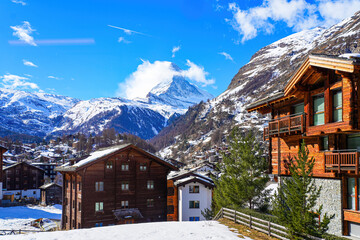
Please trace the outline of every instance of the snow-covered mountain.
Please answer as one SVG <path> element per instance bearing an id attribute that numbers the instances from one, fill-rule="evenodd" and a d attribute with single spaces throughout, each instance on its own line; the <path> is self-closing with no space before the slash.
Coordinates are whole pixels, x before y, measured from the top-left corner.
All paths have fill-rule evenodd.
<path id="1" fill-rule="evenodd" d="M 15 134 L 24 134 L 38 136 L 72 134 L 79 132 L 87 134 L 92 133 L 97 134 L 108 128 L 112 128 L 121 133 L 130 133 L 145 139 L 153 137 L 165 127 L 171 119 L 175 118 L 187 111 L 188 107 L 203 101 L 214 98 L 213 96 L 205 91 L 190 83 L 184 77 L 176 76 L 171 79 L 156 86 L 148 93 L 146 98 L 130 100 L 121 98 L 101 98 L 82 101 L 68 97 L 43 93 L 33 93 L 15 90 L 0 89 L 0 136 Z M 173 64 L 173 68 L 177 71 L 178 67 Z"/>
<path id="2" fill-rule="evenodd" d="M 53 129 L 54 124 L 59 116 L 60 116 L 80 100 L 76 99 L 52 94 L 42 93 L 32 93 L 23 91 L 6 89 L 0 88 L 0 135 L 8 135 L 5 133 L 16 133 L 40 136 L 44 136 Z"/>
<path id="3" fill-rule="evenodd" d="M 150 142 L 158 148 L 164 156 L 191 160 L 193 153 L 199 149 L 203 152 L 207 149 L 224 141 L 229 132 L 235 125 L 245 128 L 257 128 L 262 132 L 263 125 L 267 120 L 267 116 L 261 116 L 255 113 L 247 113 L 245 106 L 257 99 L 267 96 L 283 88 L 296 70 L 300 66 L 310 53 L 337 55 L 353 52 L 360 53 L 360 11 L 353 16 L 327 29 L 319 28 L 299 32 L 279 40 L 261 49 L 253 55 L 249 63 L 240 68 L 239 72 L 235 75 L 225 92 L 208 102 L 197 105 L 191 108 L 187 113 L 172 124 L 165 128 L 154 138 Z"/>
<path id="4" fill-rule="evenodd" d="M 151 138 L 160 132 L 168 123 L 169 119 L 184 113 L 187 111 L 188 107 L 203 101 L 214 98 L 213 96 L 205 91 L 190 83 L 183 77 L 176 76 L 167 81 L 157 85 L 148 93 L 146 99 L 137 99 L 131 100 L 120 98 L 101 98 L 78 102 L 75 106 L 70 109 L 63 114 L 59 122 L 51 133 L 56 135 L 65 134 L 69 134 L 78 132 L 87 133 L 98 133 L 107 128 L 112 128 L 121 133 L 130 133 L 145 139 Z"/>

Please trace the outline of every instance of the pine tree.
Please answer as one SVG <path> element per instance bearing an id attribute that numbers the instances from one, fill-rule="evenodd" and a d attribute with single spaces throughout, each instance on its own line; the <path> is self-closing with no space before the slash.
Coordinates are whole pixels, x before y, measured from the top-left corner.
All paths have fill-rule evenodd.
<path id="1" fill-rule="evenodd" d="M 244 207 L 247 205 L 250 209 L 257 205 L 257 201 L 267 192 L 263 192 L 268 181 L 268 176 L 264 173 L 267 169 L 267 161 L 262 155 L 262 151 L 259 143 L 256 139 L 254 132 L 242 133 L 239 128 L 234 128 L 231 133 L 229 139 L 229 152 L 222 154 L 223 158 L 223 162 L 217 165 L 221 172 L 219 179 L 214 179 L 215 183 L 214 198 L 217 210 L 221 207 Z"/>
<path id="2" fill-rule="evenodd" d="M 306 235 L 320 236 L 328 230 L 328 225 L 334 216 L 329 217 L 326 213 L 322 216 L 322 220 L 320 222 L 318 217 L 322 215 L 322 205 L 317 209 L 315 209 L 317 201 L 320 195 L 321 187 L 316 186 L 312 177 L 315 160 L 313 157 L 309 159 L 309 151 L 303 142 L 299 150 L 298 155 L 295 159 L 296 160 L 290 159 L 289 169 L 291 177 L 284 179 L 278 192 L 275 196 L 273 210 L 274 215 L 278 216 L 280 221 L 288 230 L 291 239 L 306 239 Z"/>

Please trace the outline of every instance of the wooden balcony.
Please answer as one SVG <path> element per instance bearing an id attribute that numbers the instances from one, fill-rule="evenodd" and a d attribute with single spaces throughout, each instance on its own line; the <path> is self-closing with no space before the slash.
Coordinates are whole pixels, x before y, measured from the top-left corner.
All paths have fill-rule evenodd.
<path id="1" fill-rule="evenodd" d="M 264 135 L 263 133 L 264 140 L 268 140 L 270 135 L 271 136 L 278 136 L 281 134 L 292 134 L 303 133 L 305 130 L 305 114 L 297 114 L 295 115 L 291 115 L 274 120 L 270 121 L 268 127 L 264 128 Z"/>
<path id="2" fill-rule="evenodd" d="M 354 172 L 355 174 L 359 174 L 359 159 L 360 155 L 359 152 L 354 151 L 348 152 L 350 151 L 344 152 L 338 151 L 340 152 L 325 152 L 324 163 L 325 172 L 336 172 L 340 173 L 343 172 Z"/>

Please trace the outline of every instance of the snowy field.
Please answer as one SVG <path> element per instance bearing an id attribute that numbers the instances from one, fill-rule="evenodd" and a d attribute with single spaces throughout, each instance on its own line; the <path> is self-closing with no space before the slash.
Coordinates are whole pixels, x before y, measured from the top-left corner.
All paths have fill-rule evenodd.
<path id="1" fill-rule="evenodd" d="M 236 233 L 230 231 L 228 227 L 215 221 L 202 221 L 198 222 L 168 222 L 154 223 L 134 224 L 85 229 L 67 231 L 47 232 L 24 235 L 12 236 L 6 236 L 6 239 L 13 240 L 17 239 L 26 240 L 67 240 L 71 239 L 82 240 L 112 240 L 116 239 L 127 240 L 166 240 L 164 239 L 179 240 L 240 240 Z M 250 238 L 244 237 L 245 240 L 251 240 Z"/>
<path id="2" fill-rule="evenodd" d="M 0 207 L 0 230 L 10 230 L 14 229 L 16 230 L 20 229 L 25 230 L 25 229 L 30 230 L 38 230 L 40 229 L 30 226 L 31 221 L 39 218 L 60 219 L 62 214 L 61 205 L 48 206 L 44 207 L 40 206 L 33 206 L 29 205 L 27 206 L 5 207 Z M 3 239 L 1 236 L 0 240 Z"/>

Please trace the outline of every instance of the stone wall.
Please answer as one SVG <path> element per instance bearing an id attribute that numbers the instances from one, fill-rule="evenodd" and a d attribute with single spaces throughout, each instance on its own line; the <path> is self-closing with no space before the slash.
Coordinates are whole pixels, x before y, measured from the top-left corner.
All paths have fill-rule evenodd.
<path id="1" fill-rule="evenodd" d="M 342 237 L 342 229 L 343 225 L 342 218 L 342 201 L 341 184 L 341 180 L 335 179 L 330 179 L 314 178 L 315 184 L 318 187 L 322 186 L 322 191 L 321 191 L 319 199 L 318 199 L 316 208 L 318 208 L 322 203 L 323 207 L 322 212 L 328 214 L 328 217 L 335 213 L 335 217 L 330 221 L 328 233 L 337 235 Z"/>

